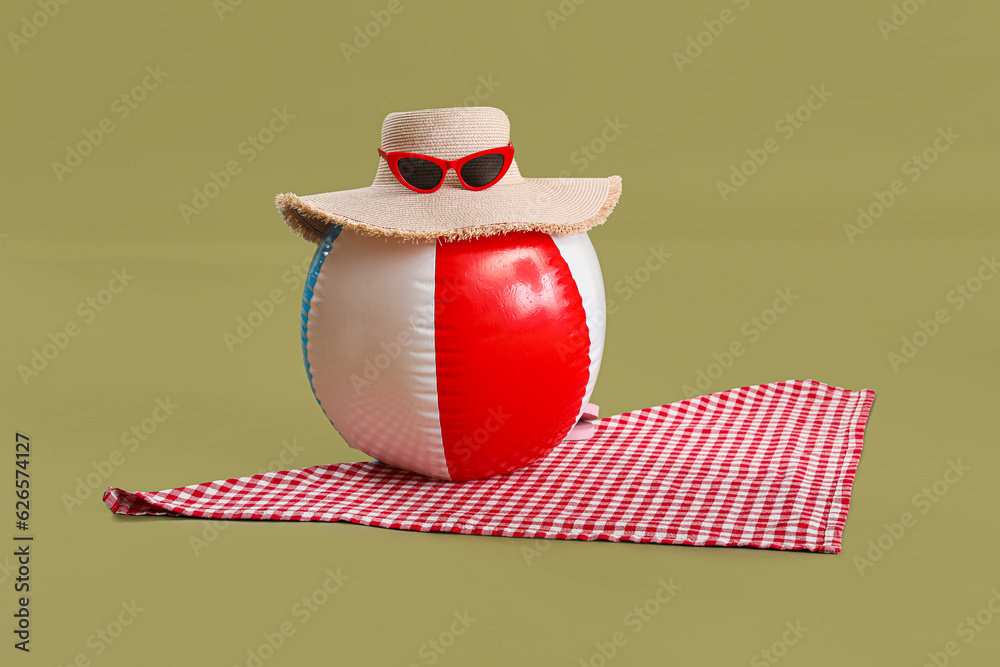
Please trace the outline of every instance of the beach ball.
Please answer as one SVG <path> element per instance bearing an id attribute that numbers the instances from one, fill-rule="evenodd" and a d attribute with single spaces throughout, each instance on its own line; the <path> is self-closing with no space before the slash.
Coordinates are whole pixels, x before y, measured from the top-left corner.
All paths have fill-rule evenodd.
<path id="1" fill-rule="evenodd" d="M 533 231 L 518 231 L 463 240 L 408 240 L 361 234 L 332 224 L 317 248 L 307 277 L 302 304 L 302 347 L 307 373 L 318 404 L 348 445 L 384 463 L 445 480 L 472 480 L 510 473 L 546 455 L 564 439 L 583 413 L 597 381 L 605 338 L 606 309 L 603 281 L 596 253 L 586 233 L 555 235 Z"/>

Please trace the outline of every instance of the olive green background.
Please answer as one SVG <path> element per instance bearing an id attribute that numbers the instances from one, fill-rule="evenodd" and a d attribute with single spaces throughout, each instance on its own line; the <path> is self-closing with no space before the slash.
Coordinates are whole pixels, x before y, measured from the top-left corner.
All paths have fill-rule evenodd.
<path id="1" fill-rule="evenodd" d="M 241 665 L 285 621 L 296 630 L 265 665 L 347 664 L 412 665 L 602 664 L 598 646 L 622 630 L 627 641 L 607 664 L 772 664 L 759 652 L 778 644 L 781 665 L 922 664 L 954 640 L 954 665 L 990 665 L 1000 650 L 1000 618 L 968 637 L 957 626 L 984 608 L 1000 581 L 997 553 L 997 334 L 1000 281 L 987 282 L 960 310 L 947 296 L 998 251 L 998 6 L 983 1 L 908 3 L 912 15 L 885 39 L 877 22 L 891 20 L 892 2 L 695 2 L 562 2 L 566 20 L 550 25 L 550 3 L 401 2 L 402 10 L 348 63 L 340 47 L 389 3 L 243 2 L 221 16 L 210 0 L 177 3 L 69 2 L 15 52 L 8 35 L 0 51 L 5 92 L 0 243 L 4 315 L 1 479 L 12 481 L 14 431 L 32 436 L 32 652 L 12 649 L 13 557 L 0 555 L 3 664 L 67 665 L 81 655 L 93 665 Z M 327 422 L 311 395 L 299 355 L 299 268 L 313 248 L 285 229 L 271 201 L 279 190 L 305 194 L 367 185 L 374 174 L 380 122 L 388 112 L 463 104 L 480 87 L 481 101 L 509 113 L 520 169 L 529 176 L 622 174 L 625 194 L 607 224 L 590 232 L 617 312 L 609 316 L 605 361 L 594 397 L 605 415 L 672 401 L 737 340 L 746 347 L 707 391 L 802 377 L 877 392 L 840 554 L 528 540 L 411 533 L 340 524 L 234 523 L 112 516 L 99 499 L 104 486 L 154 490 L 285 467 L 358 460 Z M 781 148 L 724 202 L 716 184 L 771 136 Z M 247 341 L 230 352 L 222 337 L 276 289 L 285 299 Z M 242 171 L 188 224 L 178 209 L 232 159 Z M 851 243 L 844 228 L 898 177 L 907 191 Z M 941 308 L 950 318 L 914 357 L 894 370 L 887 358 Z M 52 166 L 107 117 L 115 127 L 61 182 Z M 682 590 L 635 634 L 625 617 L 671 578 Z M 72 321 L 81 329 L 44 369 L 24 382 L 18 370 Z M 902 169 L 949 127 L 960 138 L 914 183 Z M 292 607 L 323 584 L 328 568 L 350 578 L 303 624 Z M 119 439 L 167 398 L 179 407 L 131 452 Z M 123 268 L 135 279 L 88 323 L 78 309 Z M 268 123 L 275 107 L 295 116 L 251 162 L 238 147 Z M 685 49 L 726 8 L 734 20 L 680 72 L 672 54 Z M 833 94 L 789 139 L 774 125 L 809 99 L 811 85 Z M 142 82 L 147 65 L 169 74 L 123 119 L 112 102 Z M 753 342 L 742 328 L 769 308 L 779 288 L 799 299 Z M 621 287 L 660 245 L 672 258 L 629 296 Z M 4 3 L 2 30 L 18 33 L 39 5 L 25 0 Z M 109 646 L 96 639 L 132 601 L 144 610 Z M 465 611 L 477 620 L 441 655 L 428 648 Z M 89 474 L 114 469 L 78 507 L 64 503 Z M 4 489 L 5 523 L 3 541 L 13 536 L 13 493 Z M 597 140 L 609 119 L 628 126 L 605 147 Z M 780 645 L 787 622 L 809 628 L 794 645 Z M 913 497 L 936 482 L 945 492 L 932 504 Z M 942 481 L 951 461 L 969 469 L 952 485 Z M 898 538 L 888 530 L 906 511 L 915 518 Z M 603 151 L 585 164 L 578 150 L 591 143 Z"/>

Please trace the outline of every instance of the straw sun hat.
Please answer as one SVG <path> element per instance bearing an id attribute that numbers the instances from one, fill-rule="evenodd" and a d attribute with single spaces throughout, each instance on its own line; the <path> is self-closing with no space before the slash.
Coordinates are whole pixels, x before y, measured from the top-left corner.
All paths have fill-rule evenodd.
<path id="1" fill-rule="evenodd" d="M 383 122 L 378 169 L 372 186 L 305 196 L 287 193 L 277 195 L 275 202 L 286 223 L 305 239 L 318 243 L 332 224 L 361 233 L 409 239 L 464 239 L 516 231 L 537 231 L 553 234 L 581 233 L 604 222 L 618 201 L 621 191 L 621 178 L 524 178 L 513 158 L 509 119 L 503 111 L 490 107 L 459 107 L 388 114 Z M 500 167 L 500 160 L 504 163 L 496 181 L 475 189 L 477 176 L 482 182 L 490 177 L 474 167 Z M 443 181 L 431 192 L 415 191 L 401 180 L 408 177 L 427 191 L 443 171 Z M 398 153 L 421 154 L 442 162 L 438 167 Z M 504 155 L 490 154 L 477 162 L 467 156 L 493 151 Z M 446 165 L 443 161 L 458 161 L 458 165 Z"/>

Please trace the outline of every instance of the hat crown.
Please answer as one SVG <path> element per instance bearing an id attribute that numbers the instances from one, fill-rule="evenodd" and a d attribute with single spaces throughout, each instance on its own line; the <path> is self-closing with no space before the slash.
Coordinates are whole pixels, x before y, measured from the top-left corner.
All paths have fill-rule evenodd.
<path id="1" fill-rule="evenodd" d="M 390 113 L 383 122 L 381 134 L 381 149 L 386 152 L 413 152 L 448 160 L 454 160 L 479 151 L 506 146 L 510 141 L 510 125 L 508 117 L 502 110 L 491 107 L 454 107 L 448 108 Z M 406 188 L 395 179 L 385 160 L 380 159 L 377 173 L 373 185 Z M 515 161 L 498 185 L 523 181 Z M 450 170 L 442 187 L 462 187 L 454 171 Z"/>

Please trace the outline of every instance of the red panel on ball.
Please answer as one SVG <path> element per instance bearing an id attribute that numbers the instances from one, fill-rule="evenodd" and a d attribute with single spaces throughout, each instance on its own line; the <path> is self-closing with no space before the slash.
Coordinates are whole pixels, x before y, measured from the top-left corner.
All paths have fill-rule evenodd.
<path id="1" fill-rule="evenodd" d="M 517 232 L 465 241 L 438 242 L 435 277 L 435 342 L 438 400 L 443 446 L 452 480 L 478 479 L 515 470 L 546 454 L 563 439 L 577 419 L 589 375 L 589 335 L 581 297 L 569 268 L 549 234 L 534 232 Z"/>

